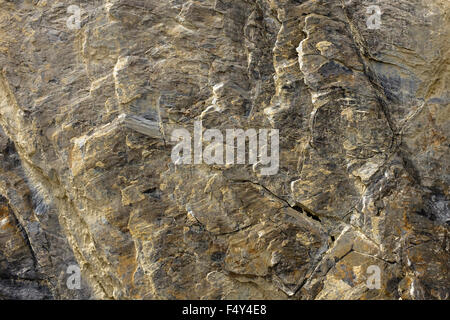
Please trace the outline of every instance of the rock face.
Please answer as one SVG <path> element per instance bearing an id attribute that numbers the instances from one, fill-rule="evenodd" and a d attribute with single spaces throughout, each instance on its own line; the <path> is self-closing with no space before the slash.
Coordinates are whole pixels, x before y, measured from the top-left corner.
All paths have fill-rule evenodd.
<path id="1" fill-rule="evenodd" d="M 449 299 L 449 229 L 450 97 L 449 93 L 450 5 L 446 0 L 90 0 L 69 1 L 53 0 L 0 0 L 0 298 L 14 299 Z M 275 174 L 264 175 L 252 164 L 175 164 L 171 158 L 174 142 L 170 137 L 177 127 L 193 132 L 196 122 L 201 120 L 203 129 L 279 129 L 279 168 Z M 73 282 L 73 267 L 81 269 L 81 283 Z"/>

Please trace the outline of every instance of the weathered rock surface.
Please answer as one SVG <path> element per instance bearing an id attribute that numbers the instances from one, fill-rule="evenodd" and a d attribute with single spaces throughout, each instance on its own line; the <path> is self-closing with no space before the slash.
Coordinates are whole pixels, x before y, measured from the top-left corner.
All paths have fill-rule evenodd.
<path id="1" fill-rule="evenodd" d="M 450 5 L 447 0 L 163 0 L 100 0 L 94 1 L 0 0 L 0 299 L 449 299 L 449 224 L 449 145 L 450 123 L 449 67 Z M 252 165 L 175 165 L 171 160 L 171 133 L 174 128 L 193 129 L 195 120 L 201 120 L 204 128 L 280 129 L 280 168 L 276 175 L 263 176 Z M 68 266 L 80 266 L 82 277 L 80 289 L 68 288 Z M 73 4 L 81 8 L 80 29 L 68 29 L 68 7 Z M 380 28 L 367 27 L 372 4 L 382 9 Z M 380 288 L 367 287 L 370 266 L 380 268 Z"/>

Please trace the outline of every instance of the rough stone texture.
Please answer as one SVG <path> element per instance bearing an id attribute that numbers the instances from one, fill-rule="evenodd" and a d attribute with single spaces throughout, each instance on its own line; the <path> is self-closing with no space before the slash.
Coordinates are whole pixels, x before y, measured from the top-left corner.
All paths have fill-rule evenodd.
<path id="1" fill-rule="evenodd" d="M 449 66 L 450 6 L 448 0 L 195 0 L 110 0 L 96 1 L 0 0 L 0 298 L 44 299 L 449 299 L 449 141 L 450 125 Z M 177 127 L 192 128 L 195 120 L 203 120 L 203 128 L 276 128 L 280 130 L 280 169 L 277 175 L 262 176 L 251 165 L 174 165 L 171 161 L 170 132 Z M 76 264 L 82 269 L 82 290 L 68 290 L 66 267 Z M 82 7 L 81 29 L 72 31 L 66 27 L 71 3 Z M 382 9 L 381 29 L 367 28 L 367 7 L 376 4 Z M 368 289 L 366 269 L 373 264 L 381 269 L 381 289 Z"/>

